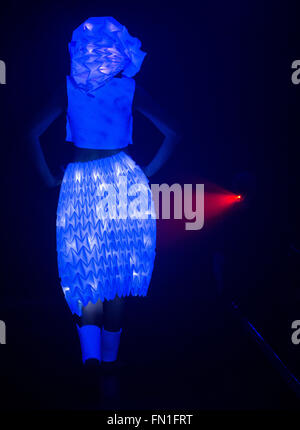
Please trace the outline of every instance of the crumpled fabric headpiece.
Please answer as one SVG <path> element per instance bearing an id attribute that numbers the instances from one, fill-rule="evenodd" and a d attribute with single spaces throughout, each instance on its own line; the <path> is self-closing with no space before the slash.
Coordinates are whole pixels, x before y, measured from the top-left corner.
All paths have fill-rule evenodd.
<path id="1" fill-rule="evenodd" d="M 69 45 L 69 50 L 71 58 L 71 77 L 74 83 L 83 90 L 90 92 L 95 90 L 103 85 L 108 80 L 120 72 L 125 76 L 130 78 L 134 76 L 139 70 L 146 54 L 140 48 L 142 43 L 136 38 L 130 36 L 126 28 L 112 17 L 93 17 L 88 19 L 73 32 L 72 39 Z"/>

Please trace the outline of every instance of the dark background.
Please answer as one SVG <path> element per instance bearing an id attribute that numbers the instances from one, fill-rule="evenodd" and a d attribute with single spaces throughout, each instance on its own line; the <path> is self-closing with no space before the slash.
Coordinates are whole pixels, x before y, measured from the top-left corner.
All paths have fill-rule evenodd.
<path id="1" fill-rule="evenodd" d="M 55 219 L 59 189 L 44 189 L 32 166 L 25 136 L 30 123 L 58 86 L 63 84 L 69 69 L 68 44 L 73 30 L 89 16 L 113 16 L 142 41 L 142 48 L 148 54 L 136 80 L 177 120 L 184 132 L 182 141 L 165 167 L 150 180 L 154 183 L 204 183 L 207 196 L 217 188 L 247 195 L 245 200 L 214 217 L 206 216 L 204 229 L 197 231 L 185 231 L 183 221 L 158 221 L 157 259 L 147 299 L 128 299 L 120 356 L 128 365 L 119 380 L 120 398 L 111 408 L 144 409 L 293 409 L 298 407 L 298 398 L 242 327 L 231 306 L 232 300 L 239 304 L 241 310 L 294 374 L 300 378 L 299 355 L 300 346 L 291 343 L 291 322 L 299 318 L 299 258 L 291 246 L 300 248 L 298 226 L 298 144 L 299 88 L 291 84 L 291 62 L 300 58 L 299 10 L 292 1 L 207 1 L 174 3 L 164 2 L 87 2 L 13 2 L 1 7 L 0 58 L 7 64 L 7 85 L 0 86 L 1 116 L 2 203 L 0 317 L 7 324 L 7 345 L 0 350 L 1 398 L 0 409 L 69 409 L 102 408 L 103 404 L 94 399 L 94 406 L 86 405 L 85 395 L 88 390 L 81 368 L 79 344 L 74 324 L 60 288 L 57 272 L 55 242 Z M 73 149 L 65 144 L 65 119 L 61 116 L 41 138 L 47 159 L 56 176 L 62 175 L 61 167 L 71 159 Z M 161 142 L 161 136 L 148 121 L 135 113 L 132 155 L 141 165 L 149 161 Z M 224 257 L 225 282 L 221 295 L 214 278 L 213 263 L 216 253 Z M 236 180 L 243 171 L 249 185 Z"/>

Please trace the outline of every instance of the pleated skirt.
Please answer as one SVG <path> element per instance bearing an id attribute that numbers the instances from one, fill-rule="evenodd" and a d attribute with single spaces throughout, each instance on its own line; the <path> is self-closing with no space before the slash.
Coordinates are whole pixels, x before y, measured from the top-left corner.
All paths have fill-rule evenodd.
<path id="1" fill-rule="evenodd" d="M 120 152 L 115 155 L 91 161 L 71 163 L 67 166 L 61 186 L 57 211 L 56 232 L 58 270 L 62 288 L 67 302 L 72 312 L 81 316 L 83 307 L 90 302 L 95 303 L 99 300 L 112 300 L 117 296 L 122 297 L 130 295 L 137 296 L 146 296 L 148 291 L 154 264 L 156 240 L 156 222 L 154 205 L 147 177 L 136 163 L 125 152 Z"/>

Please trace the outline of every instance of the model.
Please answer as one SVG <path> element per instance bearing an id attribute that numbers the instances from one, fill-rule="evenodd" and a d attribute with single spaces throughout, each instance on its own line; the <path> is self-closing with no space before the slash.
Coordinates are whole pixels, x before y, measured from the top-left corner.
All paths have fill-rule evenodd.
<path id="1" fill-rule="evenodd" d="M 151 278 L 155 256 L 156 236 L 156 223 L 154 205 L 147 177 L 153 175 L 165 162 L 179 139 L 176 127 L 163 110 L 156 106 L 151 97 L 135 84 L 133 77 L 139 70 L 146 54 L 140 48 L 141 44 L 139 40 L 130 36 L 126 28 L 111 17 L 95 17 L 87 20 L 74 31 L 69 48 L 71 59 L 71 72 L 67 79 L 68 109 L 60 103 L 52 103 L 32 128 L 30 135 L 36 165 L 47 185 L 54 186 L 60 183 L 51 173 L 47 165 L 38 139 L 54 120 L 62 113 L 67 113 L 67 141 L 74 145 L 74 161 L 67 166 L 62 180 L 57 211 L 57 250 L 59 275 L 66 300 L 76 322 L 80 340 L 83 361 L 116 362 L 122 328 L 122 315 L 125 296 L 146 296 Z M 132 106 L 151 120 L 164 136 L 162 145 L 149 165 L 142 169 L 126 153 L 126 147 L 132 143 Z"/>

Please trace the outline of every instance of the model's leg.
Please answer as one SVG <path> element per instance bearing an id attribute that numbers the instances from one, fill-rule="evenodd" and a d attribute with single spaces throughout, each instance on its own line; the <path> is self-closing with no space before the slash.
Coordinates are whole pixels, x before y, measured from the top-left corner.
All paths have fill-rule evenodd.
<path id="1" fill-rule="evenodd" d="M 122 331 L 122 324 L 124 309 L 124 298 L 120 298 L 117 296 L 114 300 L 104 301 L 104 323 L 102 333 L 102 360 L 106 362 L 112 362 L 116 361 L 118 354 L 121 333 Z"/>
<path id="2" fill-rule="evenodd" d="M 82 309 L 81 324 L 82 326 L 87 325 L 95 325 L 99 327 L 101 327 L 103 323 L 103 304 L 104 303 L 99 300 L 94 304 L 90 302 L 85 306 Z"/>
<path id="3" fill-rule="evenodd" d="M 101 387 L 103 407 L 107 409 L 115 409 L 120 401 L 120 378 L 119 369 L 116 365 L 122 328 L 122 324 L 124 307 L 124 299 L 117 297 L 113 300 L 105 300 L 103 304 L 104 312 L 103 317 L 104 324 L 102 330 L 101 337 L 102 363 L 102 370 L 103 370 L 101 382 Z"/>
<path id="4" fill-rule="evenodd" d="M 82 355 L 82 359 L 84 363 L 88 360 L 96 360 L 101 363 L 101 330 L 103 310 L 103 303 L 99 300 L 94 304 L 90 302 L 82 308 L 82 315 L 78 324 L 77 325 L 78 332 L 80 340 Z"/>
<path id="5" fill-rule="evenodd" d="M 117 295 L 116 298 L 112 300 L 105 300 L 103 304 L 104 315 L 103 324 L 105 330 L 109 331 L 116 332 L 120 330 L 122 326 L 123 317 L 125 300 L 124 298 L 119 298 Z"/>

